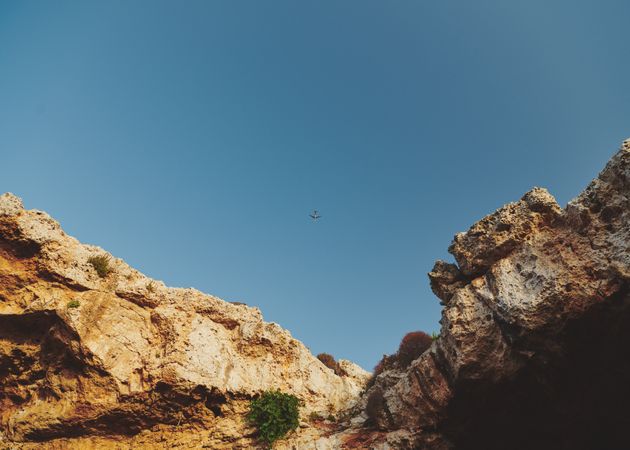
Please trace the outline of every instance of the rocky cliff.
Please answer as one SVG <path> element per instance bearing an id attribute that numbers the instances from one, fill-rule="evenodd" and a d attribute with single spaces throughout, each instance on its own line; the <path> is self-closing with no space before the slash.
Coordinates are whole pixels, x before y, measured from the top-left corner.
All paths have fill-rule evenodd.
<path id="1" fill-rule="evenodd" d="M 278 444 L 277 449 L 613 449 L 630 448 L 630 416 L 626 411 L 630 398 L 630 141 L 626 141 L 594 182 L 563 209 L 545 189 L 536 188 L 457 235 L 449 249 L 457 264 L 438 261 L 429 276 L 433 290 L 443 306 L 440 337 L 407 368 L 390 362 L 361 395 L 368 374 L 348 362 L 341 362 L 346 376 L 338 376 L 312 356 L 304 346 L 275 324 L 265 323 L 257 309 L 226 302 L 191 289 L 166 288 L 112 257 L 108 271 L 97 272 L 93 257 L 108 256 L 101 248 L 83 245 L 64 234 L 58 224 L 43 212 L 24 210 L 18 198 L 8 194 L 0 197 L 0 443 L 11 448 L 75 449 L 180 448 L 255 448 L 254 431 L 242 422 L 250 398 L 271 387 L 294 393 L 305 401 L 302 416 L 335 414 L 336 421 L 304 421 L 296 434 Z"/>
<path id="2" fill-rule="evenodd" d="M 562 209 L 545 189 L 536 188 L 525 194 L 520 201 L 507 205 L 473 225 L 467 232 L 456 235 L 449 249 L 457 264 L 438 261 L 429 276 L 433 290 L 443 305 L 440 338 L 406 370 L 393 366 L 379 375 L 365 397 L 364 404 L 371 398 L 370 414 L 374 423 L 371 442 L 387 442 L 395 448 L 460 449 L 630 449 L 630 416 L 627 411 L 630 395 L 630 139 L 584 192 Z"/>
<path id="3" fill-rule="evenodd" d="M 338 376 L 312 355 L 305 346 L 276 324 L 264 322 L 259 309 L 240 304 L 233 304 L 192 289 L 174 289 L 150 279 L 98 247 L 82 244 L 64 233 L 59 224 L 43 212 L 24 209 L 19 198 L 7 193 L 0 197 L 0 449 L 3 442 L 11 448 L 63 449 L 68 448 L 254 448 L 253 430 L 242 421 L 251 397 L 267 389 L 279 389 L 297 395 L 304 403 L 301 414 L 338 415 L 355 403 L 369 374 L 348 361 L 341 362 L 345 376 Z M 304 420 L 299 433 L 284 446 L 313 441 L 318 428 Z"/>

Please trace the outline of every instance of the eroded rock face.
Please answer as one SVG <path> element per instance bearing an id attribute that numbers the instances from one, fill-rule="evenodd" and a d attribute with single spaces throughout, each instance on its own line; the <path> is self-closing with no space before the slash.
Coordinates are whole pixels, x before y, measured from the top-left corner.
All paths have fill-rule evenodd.
<path id="1" fill-rule="evenodd" d="M 346 377 L 335 375 L 278 325 L 265 323 L 257 309 L 229 303 L 191 289 L 173 289 L 148 279 L 116 258 L 112 260 L 113 273 L 101 279 L 87 261 L 104 250 L 70 239 L 46 213 L 24 210 L 18 198 L 8 195 L 0 196 L 0 442 L 17 448 L 78 449 L 169 448 L 255 448 L 252 432 L 242 421 L 252 394 L 274 387 L 296 394 L 305 401 L 304 418 L 311 412 L 336 415 L 336 420 L 305 424 L 290 439 L 277 443 L 277 450 L 392 449 L 630 449 L 629 421 L 626 406 L 630 401 L 630 156 L 630 141 L 626 141 L 596 180 L 563 210 L 545 189 L 536 188 L 456 236 L 449 249 L 458 264 L 438 261 L 428 277 L 443 306 L 441 335 L 428 350 L 404 369 L 395 364 L 383 371 L 359 398 L 368 374 L 348 361 L 340 362 Z"/>
<path id="2" fill-rule="evenodd" d="M 0 441 L 21 448 L 164 448 L 180 445 L 184 448 L 254 448 L 253 430 L 242 421 L 252 395 L 268 389 L 278 389 L 295 394 L 304 401 L 303 418 L 311 412 L 337 416 L 355 403 L 369 374 L 348 361 L 341 362 L 349 376 L 337 376 L 278 324 L 264 322 L 260 310 L 241 304 L 232 304 L 192 289 L 169 288 L 129 267 L 121 259 L 110 258 L 111 273 L 101 278 L 89 262 L 90 257 L 108 254 L 98 247 L 83 244 L 65 234 L 57 222 L 41 211 L 25 211 L 20 200 L 11 194 L 0 195 Z M 305 422 L 291 442 L 310 442 L 322 432 Z"/>
<path id="3" fill-rule="evenodd" d="M 373 413 L 376 428 L 382 431 L 378 442 L 389 442 L 391 448 L 464 449 L 611 449 L 630 448 L 629 421 L 626 406 L 630 401 L 630 198 L 630 141 L 626 141 L 595 181 L 563 210 L 546 190 L 535 187 L 518 202 L 507 205 L 473 225 L 468 232 L 458 234 L 449 249 L 458 265 L 438 261 L 429 276 L 433 290 L 444 306 L 440 339 L 407 369 L 382 372 L 363 400 L 378 391 L 383 398 L 382 406 Z"/>

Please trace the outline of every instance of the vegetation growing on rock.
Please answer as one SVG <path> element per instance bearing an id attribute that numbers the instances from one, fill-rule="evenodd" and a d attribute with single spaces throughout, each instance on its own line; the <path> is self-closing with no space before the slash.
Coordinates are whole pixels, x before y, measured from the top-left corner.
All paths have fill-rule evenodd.
<path id="1" fill-rule="evenodd" d="M 247 416 L 247 420 L 258 429 L 258 437 L 261 442 L 271 447 L 274 442 L 282 438 L 289 432 L 298 428 L 299 422 L 299 409 L 300 401 L 296 396 L 276 390 L 264 392 L 260 397 L 253 400 L 250 405 L 250 411 Z"/>
<path id="2" fill-rule="evenodd" d="M 110 260 L 109 256 L 103 255 L 89 257 L 88 261 L 95 269 L 99 277 L 104 278 L 108 276 L 113 270 L 110 266 Z"/>
<path id="3" fill-rule="evenodd" d="M 406 334 L 401 341 L 397 354 L 397 359 L 403 368 L 407 367 L 430 347 L 433 341 L 432 337 L 426 333 L 421 331 L 415 331 Z"/>
<path id="4" fill-rule="evenodd" d="M 335 374 L 339 376 L 346 376 L 347 374 L 335 359 L 333 356 L 327 353 L 321 353 L 316 356 L 324 365 L 334 371 Z"/>
<path id="5" fill-rule="evenodd" d="M 167 288 L 104 252 L 68 236 L 56 221 L 43 212 L 25 210 L 20 199 L 11 194 L 0 195 L 0 296 L 5 314 L 0 314 L 0 421 L 0 442 L 8 438 L 18 447 L 48 449 L 58 448 L 57 438 L 67 439 L 63 448 L 108 448 L 114 446 L 138 449 L 173 447 L 225 449 L 262 447 L 255 444 L 254 430 L 245 419 L 251 393 L 267 391 L 270 379 L 281 385 L 292 384 L 292 393 L 304 402 L 304 410 L 338 414 L 354 406 L 369 374 L 346 360 L 338 363 L 350 374 L 342 379 L 317 361 L 305 346 L 276 324 L 265 322 L 259 309 L 235 305 L 193 289 Z M 320 432 L 308 427 L 290 434 L 291 444 L 301 449 Z M 35 300 L 24 310 L 25 285 Z M 172 364 L 176 371 L 164 381 L 164 364 Z M 217 355 L 208 371 L 208 349 Z M 102 262 L 107 273 L 101 279 L 97 271 Z M 42 404 L 42 393 L 55 393 Z M 230 373 L 231 383 L 226 385 L 225 373 Z M 194 424 L 195 432 L 181 432 Z M 83 406 L 90 404 L 89 415 Z M 213 415 L 221 420 L 207 420 Z"/>
<path id="6" fill-rule="evenodd" d="M 394 368 L 397 363 L 396 355 L 383 355 L 382 359 L 380 360 L 374 368 L 371 378 L 368 381 L 366 385 L 366 390 L 370 389 L 375 383 L 377 377 L 383 372 L 390 369 Z"/>
<path id="7" fill-rule="evenodd" d="M 383 355 L 383 357 L 375 367 L 373 372 L 374 376 L 378 376 L 378 375 L 386 370 L 393 368 L 397 361 L 396 355 Z"/>
<path id="8" fill-rule="evenodd" d="M 403 369 L 407 368 L 410 364 L 427 350 L 428 350 L 434 340 L 439 336 L 434 333 L 431 335 L 421 331 L 414 331 L 406 334 L 401 341 L 397 353 L 390 355 L 384 355 L 374 368 L 372 376 L 368 382 L 366 388 L 368 389 L 373 386 L 378 375 L 387 370 L 398 368 Z"/>

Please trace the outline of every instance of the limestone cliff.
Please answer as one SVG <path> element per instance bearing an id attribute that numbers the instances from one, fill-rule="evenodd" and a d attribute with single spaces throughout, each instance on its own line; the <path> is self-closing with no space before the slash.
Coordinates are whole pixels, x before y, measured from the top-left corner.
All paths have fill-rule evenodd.
<path id="1" fill-rule="evenodd" d="M 369 445 L 411 449 L 630 449 L 629 418 L 626 407 L 630 401 L 630 178 L 630 139 L 584 192 L 562 209 L 545 189 L 534 188 L 518 202 L 507 205 L 473 225 L 467 232 L 456 235 L 449 249 L 458 264 L 438 261 L 429 276 L 433 290 L 443 305 L 440 338 L 406 370 L 394 367 L 380 374 L 364 399 L 375 398 L 371 413 L 374 423 Z"/>
<path id="2" fill-rule="evenodd" d="M 354 404 L 369 374 L 349 362 L 341 362 L 348 376 L 339 377 L 311 354 L 306 347 L 275 323 L 265 323 L 258 309 L 241 304 L 232 304 L 195 290 L 170 288 L 150 279 L 98 247 L 82 244 L 64 233 L 59 224 L 43 212 L 24 209 L 20 199 L 10 194 L 0 195 L 0 441 L 17 448 L 172 448 L 254 448 L 253 430 L 242 421 L 252 395 L 271 388 L 291 392 L 303 400 L 302 417 L 308 417 L 309 412 L 336 416 Z M 311 442 L 315 427 L 305 420 L 292 442 Z M 99 275 L 90 261 L 94 257 L 110 258 L 107 269 Z"/>
<path id="3" fill-rule="evenodd" d="M 630 449 L 629 421 L 626 406 L 630 401 L 630 156 L 630 141 L 626 141 L 594 182 L 563 209 L 545 189 L 536 188 L 457 235 L 449 249 L 457 264 L 438 261 L 429 275 L 431 286 L 443 305 L 440 337 L 406 369 L 394 361 L 361 394 L 368 374 L 349 362 L 341 362 L 348 375 L 341 378 L 314 358 L 303 345 L 275 324 L 264 323 L 258 309 L 226 302 L 191 289 L 170 289 L 111 258 L 112 272 L 99 276 L 89 259 L 106 253 L 98 247 L 83 245 L 64 234 L 58 224 L 42 212 L 24 210 L 18 198 L 7 194 L 0 198 L 0 447 L 58 449 L 256 448 L 252 430 L 242 422 L 249 401 L 257 392 L 274 387 L 294 393 L 304 400 L 303 418 L 311 412 L 336 415 L 336 421 L 304 421 L 298 432 L 278 444 L 277 449 L 485 449 Z"/>

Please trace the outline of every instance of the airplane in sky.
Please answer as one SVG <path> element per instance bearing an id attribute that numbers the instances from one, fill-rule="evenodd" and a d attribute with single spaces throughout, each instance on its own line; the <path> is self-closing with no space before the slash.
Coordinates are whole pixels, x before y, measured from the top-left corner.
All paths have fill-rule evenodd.
<path id="1" fill-rule="evenodd" d="M 313 213 L 310 214 L 310 217 L 315 221 L 320 218 L 322 217 L 318 212 L 317 210 L 314 210 Z"/>

